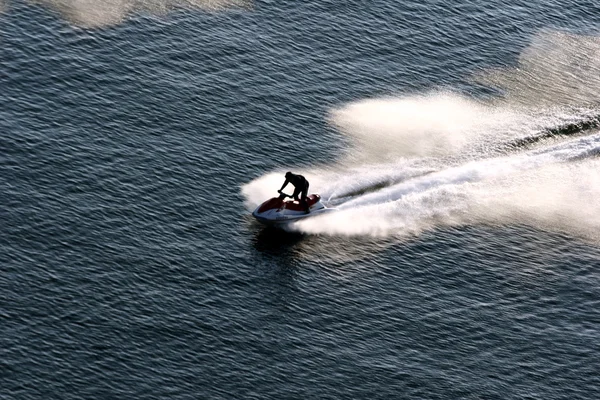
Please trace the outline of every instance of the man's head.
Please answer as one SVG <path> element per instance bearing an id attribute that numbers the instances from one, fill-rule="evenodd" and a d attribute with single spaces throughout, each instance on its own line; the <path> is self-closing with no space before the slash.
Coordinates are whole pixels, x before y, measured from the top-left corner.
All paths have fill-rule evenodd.
<path id="1" fill-rule="evenodd" d="M 286 179 L 288 179 L 294 176 L 295 175 L 291 172 L 287 172 L 285 175 Z"/>

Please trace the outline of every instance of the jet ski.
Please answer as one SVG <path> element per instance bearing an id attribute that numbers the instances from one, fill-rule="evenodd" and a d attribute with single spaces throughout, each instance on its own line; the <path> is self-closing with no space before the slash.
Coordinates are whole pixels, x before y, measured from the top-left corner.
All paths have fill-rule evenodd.
<path id="1" fill-rule="evenodd" d="M 256 208 L 252 214 L 259 222 L 268 225 L 280 225 L 301 220 L 319 215 L 335 210 L 335 209 L 325 207 L 321 202 L 321 197 L 317 194 L 310 194 L 307 198 L 310 213 L 306 213 L 305 206 L 298 201 L 292 200 L 284 200 L 288 197 L 293 197 L 282 192 L 279 197 L 272 198 L 266 201 Z"/>

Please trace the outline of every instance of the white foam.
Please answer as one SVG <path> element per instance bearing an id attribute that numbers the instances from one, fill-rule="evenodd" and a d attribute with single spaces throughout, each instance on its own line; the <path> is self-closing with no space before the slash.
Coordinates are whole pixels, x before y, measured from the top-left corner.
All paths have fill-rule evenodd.
<path id="1" fill-rule="evenodd" d="M 369 99 L 355 102 L 333 110 L 329 120 L 352 139 L 357 150 L 354 155 L 371 160 L 392 160 L 398 157 L 434 156 L 459 153 L 466 146 L 476 140 L 516 124 L 522 125 L 528 120 L 525 116 L 511 111 L 488 107 L 484 104 L 454 93 L 444 92 L 432 92 L 427 94 L 397 98 Z"/>
<path id="2" fill-rule="evenodd" d="M 480 82 L 498 87 L 504 94 L 504 101 L 514 106 L 518 104 L 527 108 L 540 107 L 572 106 L 581 107 L 590 105 L 595 106 L 600 100 L 600 38 L 596 36 L 588 36 L 556 31 L 544 30 L 533 37 L 531 43 L 520 55 L 517 68 L 507 68 L 485 71 L 477 75 L 476 79 Z"/>
<path id="3" fill-rule="evenodd" d="M 545 226 L 561 227 L 577 233 L 594 231 L 590 218 L 596 210 L 590 211 L 590 204 L 600 204 L 600 183 L 598 163 L 592 156 L 600 152 L 600 133 L 572 138 L 566 137 L 556 143 L 499 157 L 458 159 L 454 158 L 435 158 L 401 159 L 394 163 L 369 164 L 320 168 L 300 172 L 310 178 L 312 191 L 322 193 L 324 200 L 338 206 L 339 212 L 298 222 L 293 228 L 307 233 L 345 235 L 412 235 L 441 226 L 490 222 L 543 221 Z M 284 180 L 282 171 L 263 176 L 243 187 L 248 208 L 252 209 L 267 198 L 272 197 Z M 567 215 L 570 225 L 557 221 Z M 576 180 L 577 173 L 585 179 Z M 572 225 L 580 226 L 576 231 Z"/>
<path id="4" fill-rule="evenodd" d="M 543 221 L 546 226 L 566 227 L 565 221 L 570 221 L 570 227 L 578 226 L 577 232 L 592 232 L 600 223 L 598 218 L 590 219 L 596 211 L 600 211 L 600 179 L 597 159 L 585 159 L 574 164 L 569 160 L 600 152 L 600 133 L 589 137 L 580 138 L 541 150 L 532 151 L 517 155 L 470 162 L 406 181 L 369 194 L 357 197 L 341 205 L 340 212 L 300 222 L 296 229 L 312 233 L 379 235 L 410 235 L 442 225 L 468 224 L 478 222 L 490 222 Z M 563 222 L 553 221 L 552 216 L 570 216 Z"/>
<path id="5" fill-rule="evenodd" d="M 30 2 L 43 4 L 58 10 L 64 18 L 74 25 L 86 28 L 96 28 L 113 25 L 120 23 L 132 12 L 143 12 L 161 15 L 174 8 L 181 7 L 193 7 L 211 11 L 218 10 L 228 7 L 247 7 L 251 4 L 251 0 L 29 0 Z"/>
<path id="6" fill-rule="evenodd" d="M 558 34 L 557 44 L 550 41 L 555 35 L 544 33 L 520 57 L 520 68 L 489 74 L 506 92 L 506 97 L 484 102 L 447 92 L 434 92 L 405 97 L 361 100 L 331 110 L 330 122 L 351 139 L 352 147 L 348 149 L 348 157 L 326 167 L 317 167 L 302 172 L 311 182 L 311 189 L 339 208 L 338 212 L 300 221 L 293 228 L 308 233 L 342 235 L 413 235 L 440 226 L 486 223 L 528 223 L 597 239 L 600 231 L 600 163 L 595 157 L 600 151 L 600 134 L 595 130 L 580 132 L 578 136 L 560 135 L 560 127 L 597 119 L 600 113 L 596 100 L 598 90 L 572 91 L 574 80 L 589 81 L 589 86 L 598 89 L 599 46 L 597 39 Z M 252 205 L 265 200 L 283 181 L 282 173 L 266 175 L 244 186 L 243 192 Z M 558 137 L 539 141 L 530 149 L 505 146 L 524 137 L 544 136 L 549 130 L 558 133 Z M 556 54 L 569 55 L 560 59 L 560 66 L 544 67 Z M 559 76 L 574 70 L 578 71 L 568 77 Z"/>

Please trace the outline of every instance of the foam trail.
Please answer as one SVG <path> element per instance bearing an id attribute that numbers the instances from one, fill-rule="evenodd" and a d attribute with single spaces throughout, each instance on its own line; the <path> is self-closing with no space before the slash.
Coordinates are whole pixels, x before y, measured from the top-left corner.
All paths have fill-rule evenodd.
<path id="1" fill-rule="evenodd" d="M 482 187 L 475 189 L 472 194 L 477 201 L 472 210 L 473 221 L 496 223 L 514 222 L 518 221 L 544 229 L 570 233 L 599 242 L 600 238 L 600 200 L 600 161 L 596 159 L 588 159 L 583 162 L 549 165 L 534 171 L 528 171 L 512 176 L 510 180 L 495 182 L 493 193 L 486 192 Z"/>
<path id="2" fill-rule="evenodd" d="M 28 0 L 33 3 L 45 5 L 59 11 L 63 17 L 73 25 L 85 28 L 98 28 L 121 23 L 131 13 L 143 12 L 162 15 L 175 8 L 198 8 L 210 11 L 215 11 L 231 7 L 247 7 L 251 6 L 251 0 Z"/>
<path id="3" fill-rule="evenodd" d="M 476 81 L 499 88 L 505 95 L 497 101 L 505 103 L 533 108 L 554 108 L 558 106 L 591 107 L 595 108 L 600 101 L 600 38 L 596 36 L 577 35 L 570 33 L 545 30 L 533 37 L 532 42 L 520 55 L 517 68 L 504 68 L 482 72 L 474 77 Z"/>
<path id="4" fill-rule="evenodd" d="M 598 38 L 543 31 L 521 55 L 518 67 L 492 71 L 478 75 L 476 79 L 496 86 L 503 92 L 503 96 L 485 101 L 467 98 L 455 93 L 438 91 L 398 98 L 367 99 L 347 104 L 332 110 L 329 121 L 352 140 L 346 156 L 333 165 L 302 171 L 311 181 L 311 191 L 319 193 L 340 211 L 298 222 L 293 228 L 307 233 L 341 235 L 412 235 L 441 226 L 486 223 L 502 224 L 525 223 L 600 240 L 600 201 L 600 162 L 597 157 L 600 153 L 600 106 L 600 42 Z M 266 198 L 266 185 L 276 189 L 282 180 L 281 174 L 276 184 L 269 183 L 270 173 L 244 186 L 247 201 L 260 202 Z"/>
<path id="5" fill-rule="evenodd" d="M 494 109 L 474 100 L 450 92 L 432 92 L 427 94 L 400 98 L 369 99 L 352 103 L 331 112 L 330 121 L 344 133 L 353 139 L 355 147 L 360 149 L 360 157 L 371 160 L 394 159 L 398 157 L 439 156 L 458 153 L 473 141 L 499 131 L 517 125 L 521 126 L 527 123 L 527 117 L 510 110 Z"/>
<path id="6" fill-rule="evenodd" d="M 514 218 L 515 213 L 500 214 L 495 208 L 512 209 L 521 209 L 510 202 L 518 197 L 505 195 L 512 190 L 522 190 L 523 176 L 535 176 L 535 170 L 545 170 L 552 165 L 569 163 L 575 160 L 583 160 L 584 165 L 590 162 L 589 158 L 600 152 L 600 134 L 595 133 L 560 141 L 550 146 L 546 145 L 523 152 L 513 153 L 505 156 L 488 158 L 486 153 L 478 153 L 460 157 L 451 156 L 432 158 L 401 158 L 393 163 L 341 165 L 302 171 L 311 181 L 311 191 L 321 193 L 326 201 L 339 208 L 339 212 L 297 223 L 293 228 L 307 233 L 346 235 L 412 235 L 440 226 L 488 221 L 491 215 L 496 222 L 501 216 Z M 247 207 L 251 210 L 267 198 L 272 197 L 283 181 L 284 171 L 265 175 L 244 186 L 242 190 L 247 200 Z M 570 205 L 585 208 L 585 203 L 593 202 L 600 194 L 600 186 L 591 186 L 588 191 L 595 196 L 579 196 L 586 200 Z M 535 208 L 525 209 L 521 211 L 535 212 Z"/>
<path id="7" fill-rule="evenodd" d="M 596 159 L 585 159 L 577 168 L 585 178 L 585 184 L 575 183 L 573 169 L 563 166 L 573 158 L 580 158 L 600 151 L 600 133 L 544 149 L 529 152 L 520 155 L 472 162 L 404 182 L 357 198 L 342 205 L 338 213 L 307 220 L 296 224 L 296 229 L 311 233 L 378 235 L 397 235 L 416 234 L 436 226 L 472 223 L 476 220 L 497 222 L 502 217 L 510 217 L 515 220 L 515 209 L 528 216 L 527 220 L 548 220 L 549 216 L 556 215 L 559 211 L 566 215 L 577 216 L 582 231 L 593 232 L 589 225 L 583 221 L 597 210 L 590 211 L 590 204 L 600 204 L 596 200 L 600 194 L 600 181 Z M 571 172 L 562 174 L 572 179 L 561 179 L 560 190 L 549 190 L 563 170 Z M 536 202 L 528 203 L 525 197 L 514 193 L 537 193 Z M 534 182 L 533 189 L 525 190 L 529 182 Z M 569 202 L 560 202 L 561 198 L 569 198 Z M 562 192 L 571 194 L 561 197 Z"/>

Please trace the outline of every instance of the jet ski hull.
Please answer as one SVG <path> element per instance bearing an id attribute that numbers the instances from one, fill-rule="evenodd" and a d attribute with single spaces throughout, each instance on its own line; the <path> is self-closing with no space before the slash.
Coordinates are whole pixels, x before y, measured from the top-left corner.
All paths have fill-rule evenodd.
<path id="1" fill-rule="evenodd" d="M 313 194 L 307 197 L 310 212 L 306 213 L 303 205 L 297 201 L 285 201 L 282 197 L 269 199 L 259 206 L 252 214 L 258 221 L 266 225 L 282 225 L 321 215 L 335 209 L 327 208 L 320 202 L 320 195 Z"/>

